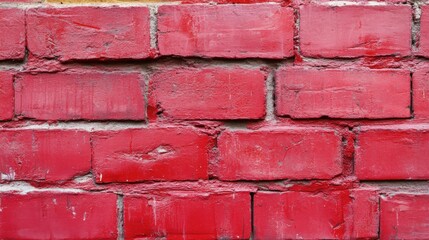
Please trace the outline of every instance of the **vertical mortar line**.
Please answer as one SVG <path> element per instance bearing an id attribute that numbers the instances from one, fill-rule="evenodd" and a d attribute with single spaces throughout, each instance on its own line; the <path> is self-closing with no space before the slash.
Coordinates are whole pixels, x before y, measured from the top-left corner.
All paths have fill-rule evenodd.
<path id="1" fill-rule="evenodd" d="M 27 22 L 27 12 L 28 8 L 25 8 L 23 9 L 24 13 L 24 45 L 25 51 L 23 63 L 24 66 L 27 65 L 28 60 L 29 56 L 28 42 L 27 29 L 28 29 Z"/>
<path id="2" fill-rule="evenodd" d="M 157 38 L 158 22 L 158 6 L 156 5 L 151 5 L 150 7 L 149 5 L 150 15 L 150 43 L 151 49 L 156 50 L 154 51 L 158 52 L 158 42 Z"/>
<path id="3" fill-rule="evenodd" d="M 354 176 L 356 175 L 355 171 L 356 167 L 355 168 L 356 162 L 356 151 L 359 146 L 358 137 L 359 133 L 359 129 L 352 128 L 350 131 L 354 134 L 353 145 L 353 149 L 352 164 L 351 175 Z M 358 180 L 359 182 L 361 181 L 359 180 Z"/>
<path id="4" fill-rule="evenodd" d="M 275 84 L 274 77 L 275 73 L 275 69 L 271 69 L 266 79 L 266 87 L 265 85 L 266 91 L 266 115 L 265 120 L 267 121 L 271 121 L 275 120 L 275 98 L 274 94 Z"/>
<path id="5" fill-rule="evenodd" d="M 411 21 L 412 25 L 411 32 L 411 38 L 412 50 L 414 54 L 416 51 L 417 53 L 420 40 L 420 26 L 421 8 L 420 4 L 422 4 L 418 1 L 414 1 L 412 5 L 412 17 Z"/>
<path id="6" fill-rule="evenodd" d="M 149 90 L 149 77 L 147 73 L 146 69 L 143 68 L 140 73 L 142 79 L 141 86 L 141 91 L 143 96 L 144 102 L 144 120 L 147 125 L 149 122 L 148 116 L 148 112 Z"/>
<path id="7" fill-rule="evenodd" d="M 117 194 L 117 224 L 118 240 L 123 240 L 124 238 L 124 228 L 123 230 L 124 224 L 124 211 L 123 198 L 124 198 L 123 194 Z"/>
<path id="8" fill-rule="evenodd" d="M 251 205 L 250 203 L 251 219 L 251 229 L 250 240 L 253 240 L 255 236 L 254 237 L 255 233 L 254 218 L 254 197 L 255 193 L 251 192 L 250 195 Z"/>
<path id="9" fill-rule="evenodd" d="M 300 32 L 300 11 L 299 6 L 297 6 L 293 8 L 294 14 L 294 36 L 293 38 L 295 55 L 297 55 L 301 56 L 300 43 L 299 30 Z"/>

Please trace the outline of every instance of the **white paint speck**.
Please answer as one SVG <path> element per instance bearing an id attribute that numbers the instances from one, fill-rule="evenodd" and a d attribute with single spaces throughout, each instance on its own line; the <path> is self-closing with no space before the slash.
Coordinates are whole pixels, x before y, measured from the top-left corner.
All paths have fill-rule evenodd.
<path id="1" fill-rule="evenodd" d="M 1 173 L 0 176 L 1 180 L 7 180 L 12 181 L 10 180 L 15 180 L 15 178 L 16 174 L 12 168 L 9 168 L 9 173 Z"/>

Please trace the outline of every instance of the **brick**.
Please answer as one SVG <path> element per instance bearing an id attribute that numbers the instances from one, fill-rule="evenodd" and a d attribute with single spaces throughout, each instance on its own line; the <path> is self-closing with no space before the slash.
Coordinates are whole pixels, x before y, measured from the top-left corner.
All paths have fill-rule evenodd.
<path id="1" fill-rule="evenodd" d="M 95 72 L 87 73 L 81 72 L 75 73 L 36 74 L 38 75 L 24 74 L 19 76 L 17 82 L 15 107 L 17 114 L 27 118 L 32 118 L 44 120 L 77 120 L 81 119 L 92 120 L 143 120 L 145 116 L 145 100 L 142 92 L 143 88 L 143 80 L 138 73 L 109 73 Z"/>
<path id="2" fill-rule="evenodd" d="M 394 196 L 382 197 L 381 199 L 380 234 L 380 239 L 429 239 L 429 195 L 415 195 L 399 194 Z"/>
<path id="3" fill-rule="evenodd" d="M 425 5 L 426 6 L 421 6 L 420 28 L 420 39 L 418 55 L 422 56 L 429 57 L 429 6 Z"/>
<path id="4" fill-rule="evenodd" d="M 414 117 L 418 119 L 425 119 L 429 118 L 429 68 L 417 69 L 413 74 L 412 80 L 413 84 L 412 83 L 413 89 L 413 109 Z"/>
<path id="5" fill-rule="evenodd" d="M 91 167 L 91 150 L 89 133 L 83 131 L 65 130 L 0 130 L 0 168 L 1 180 L 18 180 L 41 181 L 63 181 L 68 180 L 76 176 L 85 174 L 89 172 Z"/>
<path id="6" fill-rule="evenodd" d="M 304 56 L 318 57 L 353 57 L 370 56 L 393 55 L 409 55 L 411 48 L 411 27 L 412 15 L 410 6 L 395 6 L 391 5 L 387 6 L 332 6 L 308 5 L 300 8 L 300 45 L 301 51 Z"/>
<path id="7" fill-rule="evenodd" d="M 149 180 L 195 180 L 208 178 L 208 163 L 209 149 L 213 146 L 209 136 L 198 132 L 190 128 L 182 127 L 151 127 L 146 129 L 142 129 L 126 130 L 114 132 L 100 132 L 94 135 L 93 140 L 93 166 L 95 173 L 97 182 L 135 182 Z"/>
<path id="8" fill-rule="evenodd" d="M 390 180 L 413 179 L 429 179 L 429 165 L 427 162 L 427 156 L 429 156 L 429 126 L 424 124 L 418 124 L 414 125 L 399 125 L 366 127 L 362 127 L 358 132 L 355 153 L 355 171 L 358 178 L 368 180 Z"/>
<path id="9" fill-rule="evenodd" d="M 410 106 L 411 91 L 410 89 L 411 81 L 409 72 L 398 70 L 374 70 L 352 69 L 308 69 L 300 67 L 285 67 L 278 71 L 276 75 L 276 110 L 278 115 L 283 116 L 290 116 L 293 118 L 318 118 L 327 116 L 333 118 L 402 118 L 411 117 Z"/>
<path id="10" fill-rule="evenodd" d="M 156 238 L 181 239 L 249 239 L 251 228 L 250 203 L 250 193 L 199 194 L 195 193 L 184 193 L 179 195 L 161 196 L 124 196 L 124 230 L 126 239 L 137 238 L 148 238 L 152 239 Z"/>
<path id="11" fill-rule="evenodd" d="M 0 34 L 0 60 L 8 60 L 23 59 L 25 54 L 25 14 L 24 10 L 15 8 L 2 8 L 0 11 L 0 32 L 3 34 Z"/>
<path id="12" fill-rule="evenodd" d="M 150 56 L 150 35 L 149 12 L 148 8 L 142 7 L 123 8 L 119 7 L 72 7 L 68 8 L 38 8 L 27 10 L 27 33 L 28 47 L 31 53 L 39 57 L 48 58 L 55 58 L 61 61 L 77 60 L 106 59 L 142 59 Z"/>
<path id="13" fill-rule="evenodd" d="M 317 193 L 307 192 L 285 192 L 281 193 L 273 192 L 257 192 L 254 198 L 254 225 L 255 239 L 362 239 L 377 238 L 378 226 L 378 196 L 374 191 L 366 190 L 345 190 L 343 191 L 337 191 Z"/>
<path id="14" fill-rule="evenodd" d="M 217 173 L 219 178 L 225 180 L 263 180 L 288 179 L 328 179 L 342 173 L 341 138 L 335 131 L 326 129 L 306 128 L 283 128 L 273 127 L 271 128 L 252 131 L 248 130 L 226 131 L 221 134 L 218 140 L 219 162 Z"/>
<path id="15" fill-rule="evenodd" d="M 208 68 L 204 69 L 182 68 L 178 69 L 166 70 L 159 72 L 152 76 L 150 86 L 149 115 L 155 118 L 157 112 L 162 112 L 163 116 L 181 119 L 262 119 L 265 115 L 265 82 L 266 74 L 259 70 L 254 70 L 238 68 L 224 69 L 226 68 Z"/>
<path id="16" fill-rule="evenodd" d="M 14 97 L 13 78 L 13 74 L 8 72 L 0 72 L 0 120 L 10 120 L 14 115 Z"/>
<path id="17" fill-rule="evenodd" d="M 160 55 L 198 56 L 205 57 L 242 58 L 281 58 L 293 56 L 294 13 L 292 9 L 275 4 L 248 5 L 184 5 L 160 6 L 158 13 L 158 40 Z"/>
<path id="18" fill-rule="evenodd" d="M 116 213 L 116 196 L 113 194 L 88 194 L 54 193 L 42 192 L 40 193 L 31 193 L 23 195 L 3 193 L 0 196 L 0 230 L 0 239 L 116 239 L 117 235 Z"/>

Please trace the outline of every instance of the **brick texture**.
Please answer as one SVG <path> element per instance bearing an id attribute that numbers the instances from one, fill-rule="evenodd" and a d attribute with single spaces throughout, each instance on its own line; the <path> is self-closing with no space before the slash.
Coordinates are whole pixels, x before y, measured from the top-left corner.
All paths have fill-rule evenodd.
<path id="1" fill-rule="evenodd" d="M 177 6 L 160 6 L 158 13 L 158 39 L 160 54 L 165 55 L 213 57 L 238 58 L 282 58 L 292 56 L 293 52 L 294 17 L 292 9 L 280 5 L 269 4 L 265 5 L 236 5 L 214 6 L 183 5 Z"/>
<path id="2" fill-rule="evenodd" d="M 183 194 L 176 196 L 135 196 L 125 197 L 124 202 L 124 229 L 126 238 L 161 238 L 166 237 L 174 239 L 184 238 L 197 239 L 248 239 L 250 236 L 251 225 L 250 224 L 250 195 L 247 193 L 231 193 L 229 194 Z"/>
<path id="3" fill-rule="evenodd" d="M 218 140 L 219 158 L 219 165 L 218 174 L 221 179 L 230 180 L 264 180 L 285 179 L 289 178 L 294 179 L 327 179 L 341 173 L 341 137 L 331 130 L 327 129 L 295 128 L 271 128 L 271 129 L 252 131 L 230 131 L 222 133 Z"/>
<path id="4" fill-rule="evenodd" d="M 24 10 L 16 8 L 2 8 L 0 11 L 0 30 L 2 34 L 0 36 L 0 60 L 10 60 L 23 59 L 25 52 L 25 14 Z"/>
<path id="5" fill-rule="evenodd" d="M 56 58 L 62 61 L 79 60 L 104 59 L 140 59 L 150 57 L 149 10 L 143 7 L 125 8 L 112 7 L 108 8 L 86 7 L 74 7 L 72 8 L 41 8 L 31 9 L 27 11 L 27 35 L 29 51 L 37 56 L 47 58 Z"/>
<path id="6" fill-rule="evenodd" d="M 372 191 L 359 190 L 357 191 L 342 191 L 328 192 L 316 194 L 305 192 L 295 192 L 273 193 L 260 192 L 255 195 L 254 205 L 255 239 L 361 239 L 376 238 L 378 229 L 378 198 L 376 193 Z"/>
<path id="7" fill-rule="evenodd" d="M 324 116 L 335 118 L 349 118 L 353 119 L 364 118 L 405 118 L 411 116 L 410 107 L 410 72 L 393 70 L 365 70 L 347 69 L 343 70 L 331 69 L 324 69 L 284 68 L 279 70 L 276 76 L 276 100 L 277 114 L 283 116 L 290 116 L 294 118 L 318 118 Z"/>
<path id="8" fill-rule="evenodd" d="M 376 179 L 380 180 L 391 179 L 427 179 L 429 176 L 429 167 L 426 156 L 429 154 L 429 125 L 423 125 L 382 126 L 378 127 L 362 127 L 359 132 L 357 138 L 357 142 L 355 164 L 356 175 L 361 179 Z"/>
<path id="9" fill-rule="evenodd" d="M 37 75 L 26 74 L 19 77 L 16 83 L 16 97 L 15 106 L 17 114 L 25 118 L 30 118 L 46 120 L 77 120 L 81 119 L 94 120 L 107 120 L 111 119 L 124 120 L 140 120 L 144 119 L 145 113 L 144 107 L 145 101 L 142 93 L 144 85 L 143 79 L 136 73 L 101 73 L 93 72 L 83 73 L 74 73 L 40 74 Z"/>
<path id="10" fill-rule="evenodd" d="M 295 239 L 429 239 L 429 186 L 429 1 L 384 0 L 333 1 L 327 0 L 0 0 L 0 239 L 147 239 L 251 239 L 272 240 Z"/>
<path id="11" fill-rule="evenodd" d="M 408 6 L 344 6 L 340 7 L 309 5 L 300 8 L 300 44 L 302 52 L 305 56 L 320 57 L 351 57 L 368 56 L 391 55 L 406 55 L 410 54 L 411 46 L 411 8 Z"/>
<path id="12" fill-rule="evenodd" d="M 14 94 L 13 81 L 13 77 L 12 73 L 6 72 L 0 72 L 0 120 L 8 120 L 12 118 L 14 114 Z"/>
<path id="13" fill-rule="evenodd" d="M 91 154 L 90 137 L 87 132 L 70 130 L 0 130 L 0 166 L 1 180 L 9 181 L 14 180 L 45 181 L 65 181 L 75 176 L 87 174 L 90 170 L 91 166 Z"/>
<path id="14" fill-rule="evenodd" d="M 167 117 L 182 119 L 258 119 L 264 118 L 265 112 L 265 74 L 258 70 L 250 70 L 238 68 L 227 69 L 217 68 L 212 68 L 208 69 L 176 69 L 157 73 L 151 78 L 150 107 L 150 116 L 155 117 L 157 113 L 161 113 Z"/>
<path id="15" fill-rule="evenodd" d="M 398 195 L 382 198 L 381 202 L 380 231 L 380 239 L 390 239 L 394 238 L 401 239 L 425 239 L 429 238 L 429 209 L 428 205 L 429 201 L 429 195 L 423 194 L 418 195 L 408 194 L 398 194 Z"/>
<path id="16" fill-rule="evenodd" d="M 129 130 L 117 132 L 99 132 L 93 139 L 93 163 L 97 182 L 133 182 L 147 180 L 188 180 L 207 179 L 208 175 L 207 171 L 209 150 L 212 145 L 209 136 L 197 132 L 189 128 L 165 128 L 153 128 L 138 130 Z"/>
<path id="17" fill-rule="evenodd" d="M 0 215 L 0 238 L 5 239 L 109 239 L 117 237 L 116 222 L 116 196 L 113 194 L 96 194 L 44 193 L 32 193 L 27 195 L 5 194 L 0 195 L 1 208 Z"/>

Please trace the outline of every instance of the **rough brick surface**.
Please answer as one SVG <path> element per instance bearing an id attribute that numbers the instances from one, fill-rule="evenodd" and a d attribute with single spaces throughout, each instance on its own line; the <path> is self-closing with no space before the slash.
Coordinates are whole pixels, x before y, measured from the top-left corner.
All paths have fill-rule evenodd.
<path id="1" fill-rule="evenodd" d="M 167 237 L 170 239 L 247 239 L 250 237 L 251 224 L 250 219 L 250 193 L 210 194 L 193 194 L 183 193 L 179 195 L 167 196 L 125 196 L 124 201 L 124 226 L 125 238 L 160 238 Z"/>
<path id="2" fill-rule="evenodd" d="M 52 74 L 50 73 L 34 75 L 30 74 L 19 76 L 16 85 L 16 113 L 22 117 L 49 120 L 79 120 L 77 119 L 100 120 L 116 119 L 119 120 L 143 120 L 145 115 L 143 89 L 144 82 L 138 73 L 124 73 L 81 72 L 77 73 L 60 73 Z"/>
<path id="3" fill-rule="evenodd" d="M 293 56 L 294 13 L 292 9 L 275 4 L 267 4 L 265 5 L 217 5 L 213 6 L 183 5 L 161 6 L 158 11 L 158 41 L 160 54 L 165 55 L 194 56 L 234 58 L 281 58 Z"/>
<path id="4" fill-rule="evenodd" d="M 422 0 L 173 0 L 160 0 L 153 4 L 148 0 L 0 0 L 0 239 L 172 239 L 259 239 L 263 240 L 304 239 L 429 239 L 429 186 L 429 3 Z"/>
<path id="5" fill-rule="evenodd" d="M 217 171 L 219 178 L 227 180 L 256 180 L 293 179 L 327 179 L 341 173 L 341 137 L 332 130 L 324 129 L 298 128 L 273 128 L 269 129 L 254 131 L 229 131 L 222 133 L 218 140 L 219 158 L 219 166 Z"/>
<path id="6" fill-rule="evenodd" d="M 0 72 L 0 120 L 7 120 L 12 118 L 14 114 L 14 94 L 13 81 L 13 77 L 12 73 L 6 72 Z"/>
<path id="7" fill-rule="evenodd" d="M 175 128 L 162 127 L 137 130 L 128 130 L 116 132 L 101 132 L 95 135 L 93 139 L 93 165 L 97 182 L 132 182 L 148 180 L 187 180 L 208 179 L 208 173 L 207 171 L 209 150 L 212 144 L 209 136 L 198 132 L 190 128 Z"/>
<path id="8" fill-rule="evenodd" d="M 294 118 L 318 118 L 324 116 L 335 118 L 403 118 L 411 116 L 410 107 L 410 73 L 406 71 L 392 70 L 326 69 L 319 69 L 292 68 L 286 67 L 278 71 L 276 77 L 276 100 L 277 114 L 283 116 L 290 116 Z"/>
<path id="9" fill-rule="evenodd" d="M 157 73 L 151 78 L 150 89 L 150 116 L 155 117 L 157 112 L 169 117 L 181 119 L 260 119 L 264 117 L 265 113 L 265 74 L 259 70 L 251 70 L 239 68 L 223 69 L 225 68 L 210 68 L 208 69 L 175 69 L 167 71 L 161 71 Z"/>
<path id="10" fill-rule="evenodd" d="M 361 179 L 385 180 L 392 179 L 429 179 L 429 166 L 427 162 L 427 156 L 429 156 L 429 125 L 418 125 L 400 125 L 373 127 L 363 127 L 359 130 L 357 138 L 357 145 L 355 155 L 355 167 L 356 175 Z"/>
<path id="11" fill-rule="evenodd" d="M 5 194 L 0 194 L 0 230 L 0 238 L 5 239 L 109 239 L 116 238 L 117 234 L 116 223 L 116 196 L 113 194 L 83 194 L 57 193 L 42 192 L 23 195 Z"/>
<path id="12" fill-rule="evenodd" d="M 74 7 L 72 8 L 41 8 L 31 9 L 27 11 L 27 38 L 29 50 L 36 56 L 48 58 L 56 58 L 62 61 L 75 60 L 106 59 L 140 59 L 150 57 L 149 12 L 148 8 L 142 7 L 125 8 L 113 7 L 106 8 L 90 7 Z"/>
<path id="13" fill-rule="evenodd" d="M 383 197 L 381 201 L 380 232 L 380 239 L 429 239 L 429 195 L 423 194 L 424 195 L 402 194 L 393 196 Z"/>
<path id="14" fill-rule="evenodd" d="M 24 58 L 25 50 L 25 14 L 24 10 L 16 8 L 2 8 L 0 11 L 0 60 L 7 60 L 20 59 Z"/>
<path id="15" fill-rule="evenodd" d="M 87 174 L 90 170 L 91 164 L 91 150 L 89 133 L 81 131 L 67 130 L 0 130 L 0 168 L 1 180 L 55 181 L 65 181 L 75 176 Z"/>
<path id="16" fill-rule="evenodd" d="M 411 46 L 411 6 L 334 6 L 308 5 L 300 8 L 300 45 L 303 55 L 315 57 L 350 57 L 369 56 L 392 55 L 406 55 L 410 54 Z"/>
<path id="17" fill-rule="evenodd" d="M 305 192 L 289 192 L 279 193 L 259 192 L 255 195 L 254 206 L 254 217 L 255 239 L 362 239 L 376 238 L 378 230 L 378 197 L 375 192 L 366 190 L 359 190 L 355 191 L 339 191 L 319 193 L 317 194 Z"/>

